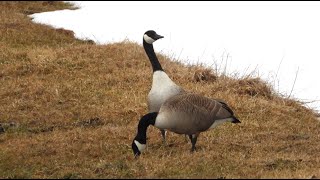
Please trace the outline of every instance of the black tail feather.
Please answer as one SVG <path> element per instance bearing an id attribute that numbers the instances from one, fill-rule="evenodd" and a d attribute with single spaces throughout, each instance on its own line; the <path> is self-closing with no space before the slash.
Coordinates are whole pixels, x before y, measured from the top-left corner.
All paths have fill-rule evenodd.
<path id="1" fill-rule="evenodd" d="M 238 118 L 234 116 L 234 112 L 232 110 L 228 105 L 227 103 L 220 99 L 214 99 L 223 105 L 221 106 L 225 109 L 231 114 L 233 119 L 232 123 L 241 123 L 241 122 Z"/>
<path id="2" fill-rule="evenodd" d="M 232 123 L 241 123 L 241 121 L 237 118 L 234 116 L 232 117 L 233 119 Z"/>

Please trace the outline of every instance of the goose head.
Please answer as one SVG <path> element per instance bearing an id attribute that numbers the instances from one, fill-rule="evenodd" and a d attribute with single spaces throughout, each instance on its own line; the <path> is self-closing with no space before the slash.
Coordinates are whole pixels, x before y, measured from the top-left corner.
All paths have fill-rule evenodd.
<path id="1" fill-rule="evenodd" d="M 162 38 L 164 37 L 158 34 L 153 30 L 148 30 L 150 31 L 146 31 L 144 34 L 143 39 L 146 43 L 151 44 L 157 40 Z"/>
<path id="2" fill-rule="evenodd" d="M 140 141 L 134 140 L 132 143 L 132 149 L 135 157 L 141 156 L 140 155 L 144 150 L 146 146 L 146 144 L 142 143 L 138 142 Z"/>

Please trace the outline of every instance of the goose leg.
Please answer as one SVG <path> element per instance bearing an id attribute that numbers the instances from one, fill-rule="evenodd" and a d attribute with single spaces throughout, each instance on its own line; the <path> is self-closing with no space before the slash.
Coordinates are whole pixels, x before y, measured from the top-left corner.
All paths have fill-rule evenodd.
<path id="1" fill-rule="evenodd" d="M 162 137 L 163 137 L 163 143 L 166 144 L 166 131 L 164 129 L 160 129 Z"/>
<path id="2" fill-rule="evenodd" d="M 197 141 L 198 135 L 200 134 L 192 134 L 194 135 L 189 135 L 189 137 L 191 141 L 192 145 L 191 152 L 194 152 L 196 149 L 195 145 Z"/>
<path id="3" fill-rule="evenodd" d="M 185 142 L 188 143 L 188 135 L 185 134 L 184 137 L 185 135 Z"/>

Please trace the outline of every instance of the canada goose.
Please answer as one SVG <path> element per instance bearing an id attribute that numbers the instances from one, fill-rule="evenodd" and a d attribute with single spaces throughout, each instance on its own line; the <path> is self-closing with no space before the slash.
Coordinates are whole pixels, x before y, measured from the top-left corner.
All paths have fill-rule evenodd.
<path id="1" fill-rule="evenodd" d="M 153 71 L 153 77 L 151 90 L 149 91 L 148 98 L 148 109 L 149 113 L 155 112 L 159 112 L 159 110 L 164 101 L 171 97 L 185 91 L 181 88 L 181 87 L 175 84 L 164 71 L 154 51 L 153 44 L 156 40 L 163 38 L 163 36 L 159 35 L 153 30 L 149 30 L 144 33 L 143 38 L 143 46 L 148 57 L 151 63 Z M 164 129 L 160 129 L 163 139 L 164 143 L 165 141 L 165 131 Z"/>
<path id="2" fill-rule="evenodd" d="M 240 121 L 235 117 L 233 112 L 226 103 L 223 102 L 223 101 L 211 99 L 200 95 L 189 93 L 182 93 L 172 97 L 163 103 L 158 113 L 156 112 L 149 113 L 143 116 L 140 120 L 138 126 L 138 132 L 132 143 L 132 148 L 135 156 L 139 156 L 146 146 L 146 134 L 148 126 L 151 125 L 161 129 L 166 129 L 175 133 L 188 135 L 191 141 L 192 145 L 191 151 L 193 152 L 196 148 L 195 145 L 197 141 L 197 138 L 201 132 L 203 132 L 225 122 L 240 123 Z"/>

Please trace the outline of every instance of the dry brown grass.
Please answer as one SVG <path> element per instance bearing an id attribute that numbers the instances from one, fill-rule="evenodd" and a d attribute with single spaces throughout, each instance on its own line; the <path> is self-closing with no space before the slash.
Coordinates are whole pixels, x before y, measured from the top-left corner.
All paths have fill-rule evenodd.
<path id="1" fill-rule="evenodd" d="M 159 54 L 163 67 L 176 83 L 188 90 L 214 98 L 224 99 L 233 109 L 242 122 L 240 125 L 225 124 L 213 130 L 201 134 L 197 143 L 198 151 L 192 154 L 189 153 L 190 143 L 186 143 L 183 137 L 172 133 L 168 134 L 168 146 L 162 145 L 159 131 L 152 126 L 148 131 L 148 149 L 138 160 L 134 160 L 131 150 L 131 142 L 134 137 L 139 118 L 147 112 L 146 97 L 151 85 L 151 68 L 142 46 L 129 42 L 124 42 L 105 45 L 97 45 L 74 39 L 71 32 L 60 30 L 55 30 L 46 26 L 32 23 L 26 14 L 70 7 L 61 2 L 0 2 L 0 9 L 0 101 L 0 122 L 5 131 L 0 133 L 0 178 L 156 178 L 303 178 L 320 177 L 320 138 L 319 134 L 320 122 L 316 120 L 314 113 L 297 101 L 281 97 L 266 83 L 257 77 L 246 77 L 242 78 L 219 76 L 214 72 L 200 66 L 185 66 Z"/>

